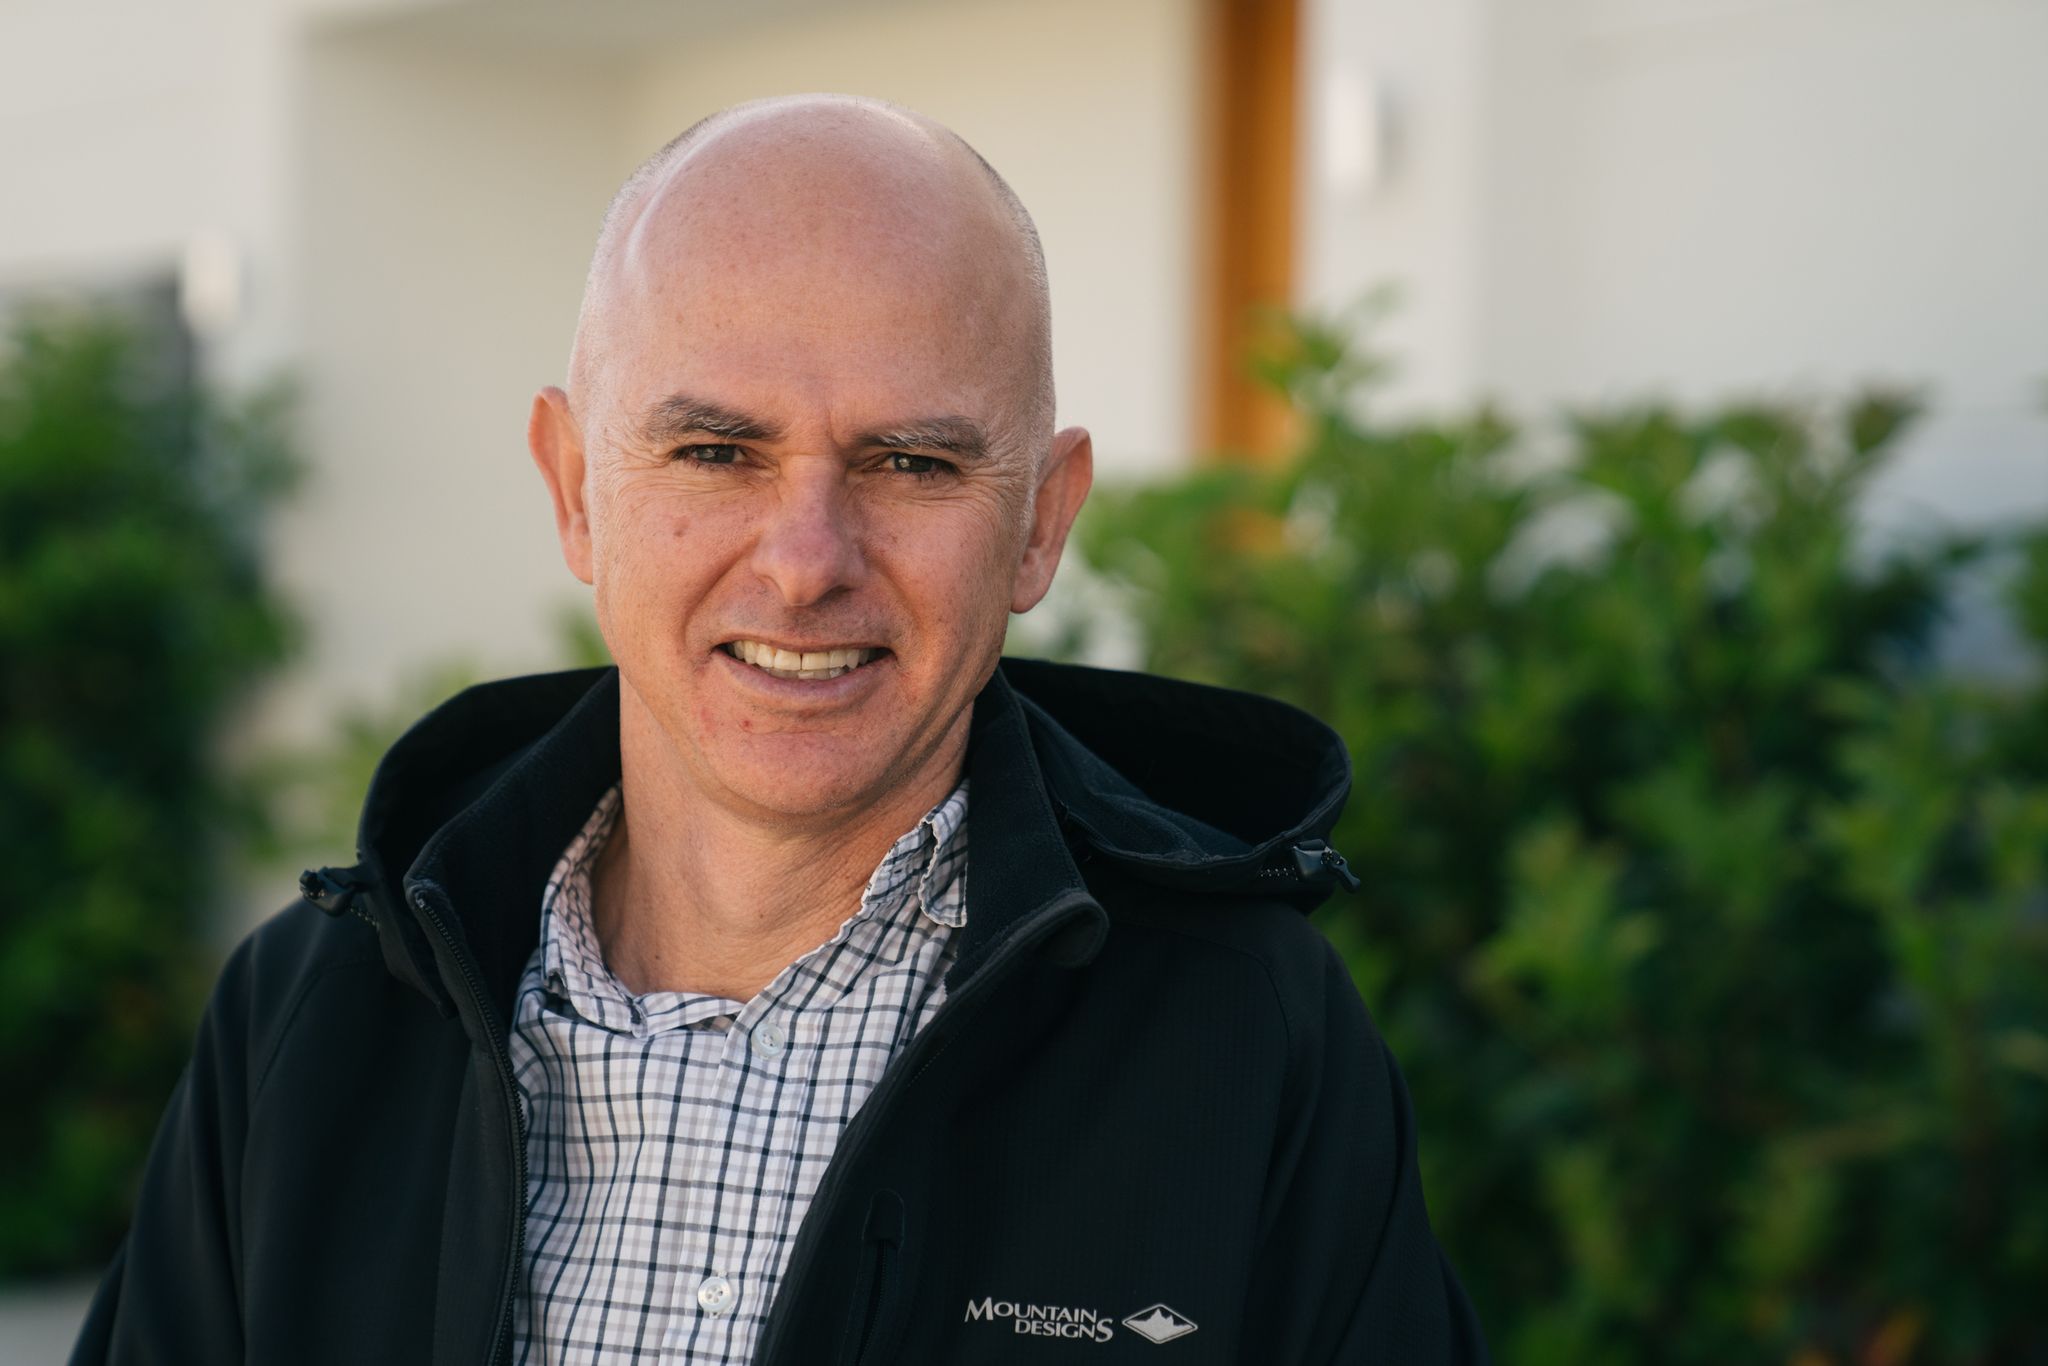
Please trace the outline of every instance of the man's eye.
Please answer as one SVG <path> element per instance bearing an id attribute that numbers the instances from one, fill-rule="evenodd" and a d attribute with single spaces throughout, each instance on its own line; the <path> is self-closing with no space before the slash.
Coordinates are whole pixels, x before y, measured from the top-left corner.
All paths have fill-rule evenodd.
<path id="1" fill-rule="evenodd" d="M 889 468 L 894 472 L 923 476 L 930 476 L 942 473 L 951 467 L 946 462 L 935 457 L 893 451 L 888 457 Z"/>
<path id="2" fill-rule="evenodd" d="M 685 446 L 675 451 L 672 456 L 674 461 L 704 465 L 729 465 L 735 463 L 739 454 L 739 448 L 733 445 L 721 443 L 710 443 Z"/>

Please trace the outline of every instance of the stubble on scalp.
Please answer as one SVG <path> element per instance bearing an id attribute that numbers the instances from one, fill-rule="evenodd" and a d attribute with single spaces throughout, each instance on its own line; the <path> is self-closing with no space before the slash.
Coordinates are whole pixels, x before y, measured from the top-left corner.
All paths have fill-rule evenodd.
<path id="1" fill-rule="evenodd" d="M 938 153 L 991 204 L 1004 229 L 986 252 L 984 269 L 1015 282 L 1015 298 L 1001 331 L 1018 378 L 1013 398 L 1012 436 L 1036 470 L 1050 448 L 1055 405 L 1051 358 L 1049 289 L 1042 244 L 1030 214 L 1002 176 L 959 134 L 917 113 L 885 101 L 846 95 L 799 95 L 756 100 L 721 110 L 690 126 L 641 163 L 615 193 L 604 215 L 587 277 L 567 374 L 571 410 L 588 435 L 610 407 L 604 383 L 623 330 L 622 276 L 647 210 L 691 161 L 727 134 L 745 133 L 768 147 L 799 143 L 825 126 L 856 127 L 883 150 L 893 143 L 905 157 Z"/>

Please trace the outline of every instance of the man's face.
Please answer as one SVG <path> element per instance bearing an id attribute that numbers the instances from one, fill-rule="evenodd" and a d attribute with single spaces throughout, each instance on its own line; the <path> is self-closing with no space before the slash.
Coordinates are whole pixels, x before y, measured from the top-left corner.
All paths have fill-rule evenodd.
<path id="1" fill-rule="evenodd" d="M 596 392 L 578 395 L 588 532 L 563 531 L 571 566 L 594 585 L 599 624 L 621 670 L 625 706 L 659 729 L 698 790 L 759 816 L 822 819 L 881 800 L 960 747 L 971 701 L 997 660 L 1008 614 L 1041 597 L 1086 481 L 1086 433 L 1062 433 L 1045 461 L 1042 434 L 1022 430 L 1011 285 L 979 269 L 960 232 L 878 233 L 874 222 L 731 225 L 658 196 L 630 246 L 627 296 L 613 323 Z"/>

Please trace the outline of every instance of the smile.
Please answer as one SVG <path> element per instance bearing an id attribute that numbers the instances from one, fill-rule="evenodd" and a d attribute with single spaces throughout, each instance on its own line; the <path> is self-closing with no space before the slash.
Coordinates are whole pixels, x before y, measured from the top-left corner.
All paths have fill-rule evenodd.
<path id="1" fill-rule="evenodd" d="M 882 648 L 846 647 L 801 652 L 778 648 L 761 642 L 737 640 L 718 647 L 725 653 L 774 677 L 812 681 L 832 679 L 853 671 L 886 653 Z"/>

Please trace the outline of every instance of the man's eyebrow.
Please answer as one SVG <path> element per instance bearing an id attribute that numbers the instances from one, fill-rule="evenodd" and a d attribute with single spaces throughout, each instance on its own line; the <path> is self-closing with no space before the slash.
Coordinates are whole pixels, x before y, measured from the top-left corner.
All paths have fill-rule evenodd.
<path id="1" fill-rule="evenodd" d="M 860 447 L 896 449 L 910 452 L 939 450 L 969 462 L 982 460 L 988 456 L 989 442 L 986 430 L 978 420 L 962 416 L 942 416 L 918 419 L 865 433 L 855 440 Z"/>
<path id="2" fill-rule="evenodd" d="M 773 441 L 783 433 L 779 426 L 739 411 L 682 394 L 675 394 L 655 402 L 648 408 L 639 425 L 640 436 L 651 444 L 662 444 L 695 434 L 705 434 L 729 440 Z"/>
<path id="3" fill-rule="evenodd" d="M 781 426 L 738 410 L 677 393 L 650 404 L 639 425 L 640 436 L 650 444 L 664 444 L 699 434 L 735 441 L 774 441 L 784 434 Z M 944 452 L 969 463 L 987 458 L 990 443 L 984 425 L 970 417 L 949 415 L 913 419 L 864 432 L 853 440 L 857 448 Z"/>

